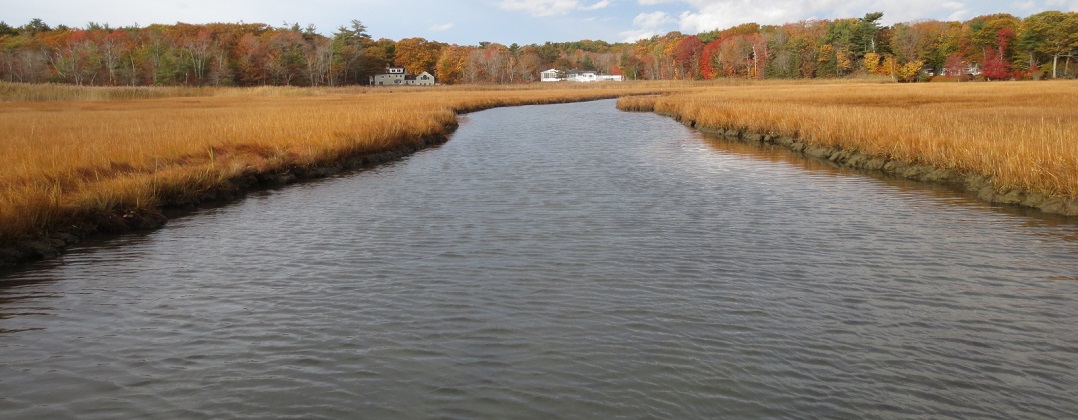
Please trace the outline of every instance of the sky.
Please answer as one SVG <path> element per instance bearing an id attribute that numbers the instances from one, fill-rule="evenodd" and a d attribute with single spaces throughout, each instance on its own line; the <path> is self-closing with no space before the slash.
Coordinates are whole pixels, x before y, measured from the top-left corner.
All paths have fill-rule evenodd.
<path id="1" fill-rule="evenodd" d="M 981 15 L 1004 12 L 1023 17 L 1046 10 L 1078 11 L 1078 0 L 681 0 L 351 0 L 189 0 L 167 1 L 143 0 L 0 0 L 0 20 L 18 27 L 38 17 L 51 26 L 86 27 L 89 22 L 119 26 L 183 23 L 241 22 L 269 24 L 275 26 L 297 23 L 304 27 L 312 23 L 321 34 L 330 35 L 340 26 L 349 26 L 352 20 L 361 20 L 372 37 L 397 40 L 414 37 L 460 45 L 474 45 L 484 41 L 520 45 L 587 40 L 603 40 L 609 42 L 633 41 L 674 31 L 691 34 L 734 26 L 742 23 L 779 24 L 803 20 L 861 17 L 870 12 L 884 12 L 884 25 L 926 19 L 963 21 Z"/>

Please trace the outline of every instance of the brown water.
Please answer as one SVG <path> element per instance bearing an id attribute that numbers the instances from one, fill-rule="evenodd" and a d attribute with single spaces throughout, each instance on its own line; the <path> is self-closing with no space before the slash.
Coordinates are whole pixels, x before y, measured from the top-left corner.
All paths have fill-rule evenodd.
<path id="1" fill-rule="evenodd" d="M 271 418 L 275 417 L 446 418 L 646 418 L 785 417 L 905 418 L 910 417 L 1063 418 L 1078 410 L 1078 224 L 986 205 L 944 190 L 841 171 L 775 151 L 704 138 L 666 118 L 617 112 L 611 100 L 591 103 L 497 109 L 470 115 L 448 144 L 375 169 L 253 195 L 239 203 L 183 217 L 150 234 L 126 236 L 75 250 L 61 259 L 0 275 L 0 418 Z"/>

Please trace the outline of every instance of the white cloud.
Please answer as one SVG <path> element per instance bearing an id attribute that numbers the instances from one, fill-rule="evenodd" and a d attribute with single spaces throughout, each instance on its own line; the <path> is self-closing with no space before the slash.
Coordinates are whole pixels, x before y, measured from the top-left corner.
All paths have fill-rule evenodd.
<path id="1" fill-rule="evenodd" d="M 635 29 L 633 30 L 623 31 L 619 34 L 624 37 L 623 42 L 632 43 L 642 39 L 648 39 L 661 34 L 660 32 L 652 30 L 642 29 Z"/>
<path id="2" fill-rule="evenodd" d="M 688 0 L 687 2 L 694 10 L 681 13 L 680 18 L 680 26 L 683 32 L 696 33 L 721 28 L 725 28 L 748 22 L 754 22 L 762 24 L 778 24 L 803 19 L 807 16 L 811 16 L 814 11 L 841 6 L 840 3 L 856 2 L 857 0 L 846 2 L 827 0 L 801 1 L 775 0 L 764 2 L 749 0 Z"/>
<path id="3" fill-rule="evenodd" d="M 642 13 L 636 16 L 633 21 L 634 29 L 626 31 L 620 33 L 626 42 L 632 42 L 637 40 L 651 37 L 666 32 L 661 29 L 666 25 L 676 23 L 678 21 L 666 13 L 661 11 L 647 13 Z"/>
<path id="4" fill-rule="evenodd" d="M 454 27 L 454 23 L 450 22 L 445 24 L 435 25 L 431 27 L 430 28 L 431 31 L 446 31 L 451 29 Z"/>
<path id="5" fill-rule="evenodd" d="M 973 17 L 971 12 L 965 4 L 955 1 L 947 1 L 939 5 L 939 7 L 943 13 L 947 13 L 947 17 L 943 20 L 952 21 L 963 21 Z M 889 19 L 890 22 L 896 22 L 909 21 L 917 18 L 904 15 L 900 15 L 897 19 Z"/>
<path id="6" fill-rule="evenodd" d="M 753 22 L 761 24 L 781 24 L 803 20 L 860 17 L 870 12 L 884 12 L 883 25 L 932 17 L 949 20 L 966 20 L 976 15 L 972 5 L 982 8 L 987 5 L 965 0 L 942 1 L 938 0 L 775 0 L 764 2 L 753 0 L 682 0 L 690 8 L 679 15 L 680 30 L 687 33 L 696 33 L 718 29 L 724 29 L 744 23 Z M 638 0 L 642 4 L 654 4 L 665 0 Z M 1004 5 L 991 6 L 994 12 L 1006 11 Z M 1078 0 L 1048 0 L 1047 3 L 1066 1 L 1078 5 Z M 1007 3 L 1028 7 L 1029 1 L 1012 2 Z"/>
<path id="7" fill-rule="evenodd" d="M 614 0 L 601 0 L 594 4 L 588 5 L 584 5 L 578 0 L 502 0 L 499 4 L 500 9 L 511 11 L 523 11 L 533 16 L 544 16 L 563 15 L 574 11 L 583 10 L 597 10 L 605 8 L 612 4 Z"/>
<path id="8" fill-rule="evenodd" d="M 580 7 L 580 10 L 596 10 L 603 9 L 611 5 L 614 2 L 611 0 L 602 0 L 597 3 L 593 5 L 589 6 L 584 6 Z"/>
<path id="9" fill-rule="evenodd" d="M 633 22 L 634 26 L 642 28 L 656 28 L 666 24 L 676 22 L 671 16 L 664 12 L 660 11 L 648 13 L 642 13 L 635 17 Z"/>

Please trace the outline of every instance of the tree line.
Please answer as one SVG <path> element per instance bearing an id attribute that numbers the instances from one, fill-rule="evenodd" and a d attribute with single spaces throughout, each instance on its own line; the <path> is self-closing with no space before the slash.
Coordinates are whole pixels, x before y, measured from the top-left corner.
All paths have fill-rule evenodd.
<path id="1" fill-rule="evenodd" d="M 1011 79 L 1072 78 L 1078 75 L 1078 66 L 1070 63 L 1078 51 L 1078 12 L 1045 11 L 1022 19 L 1009 14 L 982 15 L 964 22 L 927 20 L 884 26 L 879 23 L 883 13 L 870 13 L 860 18 L 803 21 L 781 25 L 762 25 L 750 23 L 688 36 L 677 31 L 631 43 L 612 43 L 591 40 L 524 45 L 483 42 L 478 45 L 454 45 L 419 38 L 373 39 L 359 19 L 325 37 L 313 26 L 234 23 L 156 25 L 116 28 L 91 22 L 85 28 L 51 27 L 38 18 L 18 28 L 0 21 L 0 81 L 31 83 L 56 82 L 83 85 L 188 85 L 241 86 L 274 85 L 325 86 L 364 84 L 389 65 L 405 67 L 413 74 L 428 71 L 442 83 L 524 83 L 536 81 L 541 71 L 549 68 L 589 70 L 621 75 L 630 80 L 702 80 L 720 78 L 823 78 L 878 74 L 909 82 L 935 77 L 996 80 Z"/>

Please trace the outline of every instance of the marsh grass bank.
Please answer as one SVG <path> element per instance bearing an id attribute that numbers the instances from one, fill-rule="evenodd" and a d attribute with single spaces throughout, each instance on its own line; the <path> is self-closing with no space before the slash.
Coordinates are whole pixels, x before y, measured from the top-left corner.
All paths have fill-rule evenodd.
<path id="1" fill-rule="evenodd" d="M 618 106 L 624 110 L 652 111 L 673 117 L 702 130 L 750 141 L 777 143 L 834 162 L 923 180 L 961 184 L 986 200 L 1026 205 L 1054 213 L 1078 214 L 1078 116 L 1078 82 L 904 85 L 854 81 L 800 83 L 729 81 L 720 83 L 678 82 L 504 86 L 450 86 L 431 88 L 91 88 L 68 86 L 0 84 L 0 217 L 0 265 L 50 257 L 91 234 L 155 228 L 166 222 L 162 211 L 229 201 L 254 188 L 282 184 L 394 159 L 445 140 L 457 124 L 456 115 L 493 107 L 568 102 L 621 97 Z"/>
<path id="2" fill-rule="evenodd" d="M 93 233 L 155 228 L 164 223 L 162 209 L 195 207 L 202 203 L 228 201 L 255 187 L 292 182 L 297 179 L 326 176 L 342 170 L 398 158 L 432 144 L 442 143 L 457 125 L 456 114 L 496 107 L 581 101 L 664 91 L 664 85 L 612 84 L 596 86 L 567 85 L 524 88 L 476 87 L 472 88 L 314 89 L 283 88 L 139 90 L 136 94 L 111 92 L 106 89 L 23 85 L 4 88 L 18 99 L 38 99 L 0 102 L 0 127 L 5 139 L 0 148 L 0 266 L 52 256 Z"/>
<path id="3" fill-rule="evenodd" d="M 737 88 L 724 87 L 660 96 L 629 97 L 618 100 L 618 109 L 663 114 L 712 134 L 754 142 L 778 144 L 804 154 L 855 168 L 876 170 L 910 179 L 956 185 L 986 201 L 1035 207 L 1049 213 L 1078 216 L 1078 83 L 1071 81 L 1031 83 L 986 83 L 897 85 L 867 84 L 811 85 L 771 84 Z"/>

